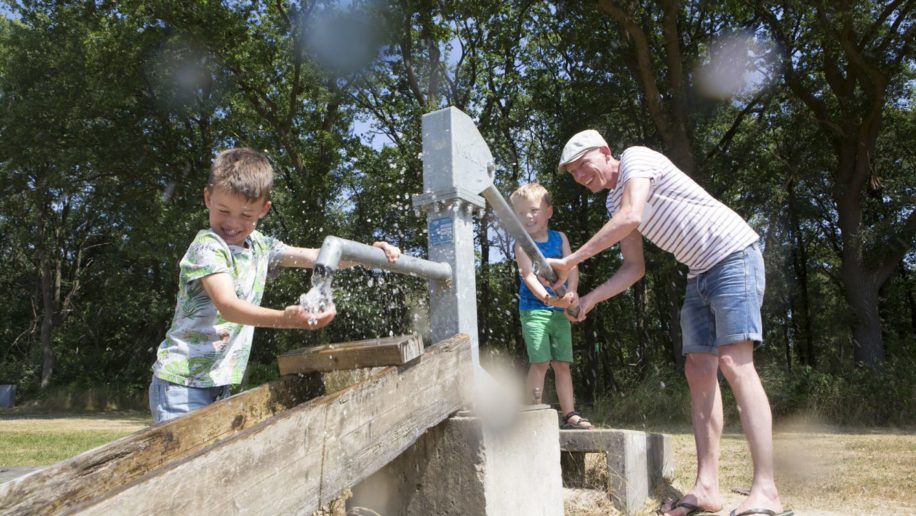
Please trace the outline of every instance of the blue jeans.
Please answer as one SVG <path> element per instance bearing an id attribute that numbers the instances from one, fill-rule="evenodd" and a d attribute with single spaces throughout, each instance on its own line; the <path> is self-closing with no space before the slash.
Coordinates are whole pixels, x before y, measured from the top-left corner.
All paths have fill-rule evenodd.
<path id="1" fill-rule="evenodd" d="M 166 381 L 154 376 L 149 388 L 149 405 L 155 423 L 167 421 L 202 408 L 218 400 L 228 398 L 231 394 L 229 385 L 206 388 L 199 388 L 180 385 Z"/>
<path id="2" fill-rule="evenodd" d="M 718 354 L 719 346 L 750 340 L 758 347 L 763 341 L 761 309 L 765 287 L 765 268 L 758 242 L 746 248 L 729 255 L 710 269 L 688 280 L 685 298 L 680 314 L 683 337 L 683 354 L 698 353 Z"/>

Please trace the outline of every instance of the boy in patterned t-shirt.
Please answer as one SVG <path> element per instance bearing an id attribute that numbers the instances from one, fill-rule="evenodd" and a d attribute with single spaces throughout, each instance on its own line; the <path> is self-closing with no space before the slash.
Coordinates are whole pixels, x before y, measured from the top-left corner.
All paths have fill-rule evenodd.
<path id="1" fill-rule="evenodd" d="M 210 229 L 199 231 L 181 261 L 176 311 L 166 337 L 159 347 L 149 390 L 150 408 L 156 423 L 172 419 L 229 396 L 229 386 L 241 383 L 249 357 L 254 327 L 318 329 L 328 325 L 337 313 L 333 308 L 316 315 L 307 314 L 300 305 L 291 305 L 282 310 L 259 307 L 267 277 L 276 273 L 278 267 L 313 267 L 319 250 L 289 246 L 256 230 L 257 222 L 267 214 L 271 206 L 269 197 L 273 179 L 272 167 L 265 156 L 251 149 L 241 148 L 221 152 L 214 161 L 204 193 L 204 201 L 209 211 Z M 375 242 L 375 246 L 383 250 L 390 261 L 396 261 L 400 253 L 397 248 L 384 242 Z"/>

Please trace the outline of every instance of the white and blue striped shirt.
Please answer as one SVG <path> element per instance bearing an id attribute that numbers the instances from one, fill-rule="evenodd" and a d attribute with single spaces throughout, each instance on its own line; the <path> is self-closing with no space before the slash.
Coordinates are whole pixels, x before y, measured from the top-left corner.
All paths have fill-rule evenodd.
<path id="1" fill-rule="evenodd" d="M 648 178 L 651 182 L 650 191 L 638 230 L 646 238 L 661 249 L 673 254 L 677 260 L 689 267 L 688 279 L 708 270 L 731 253 L 743 249 L 759 239 L 758 234 L 735 212 L 714 198 L 663 155 L 646 147 L 631 147 L 622 152 L 617 184 L 607 197 L 606 205 L 610 217 L 619 210 L 625 183 L 632 178 Z"/>

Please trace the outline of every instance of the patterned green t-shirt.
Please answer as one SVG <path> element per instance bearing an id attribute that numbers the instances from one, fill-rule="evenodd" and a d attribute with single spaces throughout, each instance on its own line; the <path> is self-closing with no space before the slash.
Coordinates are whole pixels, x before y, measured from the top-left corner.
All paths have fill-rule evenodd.
<path id="1" fill-rule="evenodd" d="M 201 388 L 241 383 L 250 353 L 254 327 L 225 321 L 219 313 L 199 280 L 206 276 L 218 273 L 228 273 L 233 280 L 238 298 L 256 305 L 260 305 L 268 275 L 274 273 L 285 244 L 254 230 L 248 238 L 245 247 L 229 245 L 212 230 L 202 230 L 196 236 L 180 263 L 179 289 L 175 314 L 171 326 L 159 348 L 153 370 L 155 376 L 176 384 Z"/>

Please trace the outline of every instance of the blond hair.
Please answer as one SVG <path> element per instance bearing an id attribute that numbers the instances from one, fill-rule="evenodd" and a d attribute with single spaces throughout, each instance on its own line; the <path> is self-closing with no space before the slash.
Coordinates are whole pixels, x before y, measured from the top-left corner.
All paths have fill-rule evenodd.
<path id="1" fill-rule="evenodd" d="M 541 184 L 534 182 L 522 186 L 512 193 L 510 197 L 510 201 L 514 206 L 518 200 L 526 200 L 534 202 L 544 201 L 547 206 L 552 206 L 552 199 L 550 193 Z"/>
<path id="2" fill-rule="evenodd" d="M 261 199 L 269 199 L 273 181 L 273 172 L 271 164 L 265 155 L 253 149 L 247 148 L 236 148 L 220 152 L 214 160 L 210 171 L 207 188 L 211 191 L 217 187 L 233 194 L 242 196 L 251 202 Z"/>

